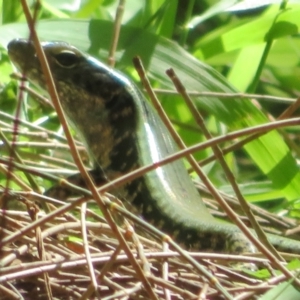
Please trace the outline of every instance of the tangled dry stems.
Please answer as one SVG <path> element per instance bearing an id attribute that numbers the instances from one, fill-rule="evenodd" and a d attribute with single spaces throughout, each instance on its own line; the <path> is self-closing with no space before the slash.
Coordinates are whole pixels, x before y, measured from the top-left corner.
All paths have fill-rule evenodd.
<path id="1" fill-rule="evenodd" d="M 87 299 L 148 299 L 149 296 L 126 255 L 119 246 L 114 234 L 102 218 L 96 215 L 93 210 L 87 210 L 87 221 L 83 229 L 87 233 L 88 251 L 84 251 L 84 245 L 82 233 L 82 222 L 71 213 L 56 217 L 53 221 L 45 223 L 26 234 L 22 234 L 22 229 L 32 224 L 32 210 L 37 207 L 32 203 L 26 206 L 31 211 L 1 210 L 2 239 L 15 233 L 19 232 L 18 238 L 2 248 L 0 278 L 1 299 L 49 299 L 49 288 L 53 297 L 60 299 L 79 299 L 87 290 L 91 292 Z M 138 236 L 128 228 L 122 230 L 127 239 L 130 247 L 157 297 L 164 299 L 205 299 L 219 299 L 220 295 L 212 283 L 186 261 L 180 254 L 150 238 Z M 198 253 L 190 253 L 200 264 L 209 270 L 228 292 L 234 296 L 244 296 L 240 299 L 251 299 L 254 294 L 261 294 L 285 278 L 281 275 L 274 276 L 268 281 L 264 282 L 254 278 L 244 272 L 245 266 L 239 271 L 236 264 L 239 262 L 255 264 L 259 267 L 266 266 L 270 267 L 266 259 L 250 256 L 238 256 Z M 36 218 L 43 218 L 45 214 L 36 210 Z M 91 276 L 95 276 L 97 285 L 93 289 Z M 92 265 L 92 269 L 87 266 L 87 255 Z"/>
<path id="2" fill-rule="evenodd" d="M 48 220 L 24 233 L 24 229 L 31 225 L 35 219 L 44 219 L 47 215 L 38 208 L 36 204 L 28 199 L 33 198 L 18 172 L 14 172 L 15 177 L 10 177 L 13 182 L 23 188 L 24 193 L 20 196 L 12 189 L 6 202 L 14 201 L 23 205 L 0 210 L 0 241 L 1 245 L 0 270 L 0 299 L 63 299 L 138 299 L 149 299 L 150 297 L 144 286 L 143 281 L 137 274 L 131 262 L 123 251 L 110 227 L 106 223 L 96 212 L 97 208 L 94 203 L 88 210 L 83 206 Z M 206 253 L 189 253 L 190 257 L 194 258 L 202 268 L 209 271 L 211 278 L 204 276 L 200 268 L 190 264 L 183 255 L 173 249 L 169 249 L 166 243 L 156 240 L 152 236 L 144 237 L 138 236 L 129 225 L 122 228 L 129 246 L 151 287 L 153 294 L 162 299 L 222 299 L 220 291 L 215 284 L 216 279 L 229 294 L 240 299 L 252 299 L 256 295 L 262 294 L 285 279 L 283 275 L 275 273 L 267 260 L 259 257 L 226 255 Z M 22 157 L 24 165 L 31 169 L 39 183 L 41 172 L 41 166 L 60 174 L 71 174 L 75 169 L 69 159 L 68 146 L 57 134 L 20 120 L 18 133 L 25 142 L 15 144 Z M 254 208 L 258 219 L 263 226 L 276 228 L 275 234 L 296 226 L 296 221 L 276 216 L 258 208 Z M 266 282 L 252 276 L 248 268 L 255 265 L 259 268 L 268 268 L 272 274 Z M 13 130 L 11 129 L 13 117 L 0 112 L 2 120 L 2 131 L 9 136 Z M 212 199 L 206 204 L 217 217 L 225 217 Z M 225 199 L 238 211 L 239 205 L 231 196 Z M 83 224 L 77 213 L 84 209 L 87 221 Z M 1 171 L 7 177 L 6 166 L 2 160 Z M 54 212 L 60 205 L 59 198 L 55 205 L 51 204 Z M 27 148 L 36 149 L 35 151 L 26 151 Z M 238 267 L 239 263 L 243 263 L 242 268 Z M 10 242 L 4 242 L 13 236 Z M 7 159 L 11 152 L 7 151 Z"/>

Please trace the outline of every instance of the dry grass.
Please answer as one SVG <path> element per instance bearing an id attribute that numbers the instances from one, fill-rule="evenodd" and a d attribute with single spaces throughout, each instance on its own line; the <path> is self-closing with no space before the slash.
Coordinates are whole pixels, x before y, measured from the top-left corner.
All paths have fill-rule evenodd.
<path id="1" fill-rule="evenodd" d="M 122 250 L 111 229 L 99 215 L 95 214 L 94 209 L 86 209 L 84 204 L 80 209 L 89 221 L 82 221 L 74 216 L 76 210 L 59 215 L 24 233 L 24 229 L 32 227 L 33 219 L 45 219 L 46 214 L 38 210 L 35 204 L 27 200 L 24 206 L 25 210 L 1 210 L 1 224 L 2 242 L 12 237 L 12 241 L 2 246 L 0 280 L 1 299 L 51 299 L 50 295 L 57 299 L 79 299 L 85 292 L 87 299 L 147 299 L 151 298 L 144 288 L 142 280 L 137 274 L 131 262 Z M 267 259 L 251 256 L 240 256 L 199 253 L 188 253 L 199 265 L 190 264 L 180 253 L 168 248 L 166 243 L 159 243 L 150 238 L 137 236 L 128 224 L 127 229 L 121 229 L 129 246 L 152 289 L 154 294 L 160 299 L 222 299 L 221 293 L 212 281 L 217 280 L 226 292 L 240 299 L 253 299 L 254 295 L 263 293 L 285 279 L 284 275 L 273 274 L 266 282 L 253 277 L 244 271 L 255 265 L 259 268 L 266 267 L 273 270 Z M 291 220 L 285 220 L 259 210 L 261 222 L 265 224 L 276 222 L 285 228 L 293 223 Z M 210 280 L 202 274 L 202 268 L 206 269 L 212 276 Z M 25 197 L 18 195 L 18 201 L 24 202 Z M 14 198 L 11 194 L 10 201 Z M 95 286 L 91 285 L 94 280 Z M 85 238 L 87 243 L 85 247 Z"/>

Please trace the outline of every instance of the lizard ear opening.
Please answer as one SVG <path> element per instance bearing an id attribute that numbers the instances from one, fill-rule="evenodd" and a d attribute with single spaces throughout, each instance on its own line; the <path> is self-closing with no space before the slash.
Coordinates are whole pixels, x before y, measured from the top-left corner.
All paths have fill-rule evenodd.
<path id="1" fill-rule="evenodd" d="M 64 68 L 68 68 L 69 69 L 75 67 L 78 63 L 78 56 L 72 51 L 68 50 L 64 50 L 54 55 L 55 60 L 58 65 Z"/>

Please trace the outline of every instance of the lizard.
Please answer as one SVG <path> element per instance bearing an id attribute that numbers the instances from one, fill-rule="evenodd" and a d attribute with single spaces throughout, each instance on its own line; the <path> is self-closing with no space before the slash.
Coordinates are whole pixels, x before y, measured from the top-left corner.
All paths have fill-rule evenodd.
<path id="1" fill-rule="evenodd" d="M 68 119 L 84 143 L 89 154 L 95 166 L 93 171 L 94 175 L 104 174 L 108 181 L 142 166 L 158 162 L 163 158 L 175 152 L 177 148 L 171 136 L 163 123 L 143 94 L 126 76 L 65 42 L 43 42 L 42 46 L 46 56 L 63 109 Z M 125 206 L 148 222 L 153 224 L 165 233 L 170 235 L 175 241 L 189 250 L 234 253 L 255 252 L 253 245 L 249 242 L 236 225 L 223 222 L 213 217 L 207 208 L 189 176 L 182 160 L 177 160 L 169 164 L 161 166 L 111 192 L 124 201 Z M 14 39 L 8 45 L 8 53 L 11 60 L 16 67 L 27 76 L 29 80 L 46 90 L 46 82 L 32 42 L 24 39 Z M 274 235 L 268 234 L 268 238 L 273 245 L 284 252 L 300 253 L 300 241 L 290 239 Z"/>

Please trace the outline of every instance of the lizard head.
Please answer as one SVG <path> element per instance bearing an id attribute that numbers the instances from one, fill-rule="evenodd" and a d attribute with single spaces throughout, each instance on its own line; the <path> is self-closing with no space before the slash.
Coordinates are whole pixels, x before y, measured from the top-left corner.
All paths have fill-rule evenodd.
<path id="1" fill-rule="evenodd" d="M 137 124 L 136 110 L 140 95 L 135 87 L 126 77 L 111 69 L 101 62 L 75 48 L 67 43 L 61 42 L 45 42 L 41 43 L 64 111 L 87 146 L 95 160 L 104 168 L 113 168 L 111 161 L 118 162 L 117 156 L 122 159 L 119 149 L 126 152 L 125 147 L 132 151 L 132 146 L 135 142 L 135 136 Z M 47 91 L 47 86 L 45 77 L 33 43 L 24 39 L 14 39 L 8 45 L 8 53 L 11 60 L 22 73 L 31 81 Z M 127 169 L 133 165 L 135 152 L 131 151 L 132 157 Z"/>
<path id="2" fill-rule="evenodd" d="M 120 89 L 131 84 L 122 74 L 118 79 L 118 73 L 112 70 L 104 64 L 97 60 L 83 53 L 76 48 L 64 42 L 55 42 L 42 42 L 41 45 L 43 49 L 57 89 L 60 96 L 66 97 L 66 95 L 73 94 L 80 95 L 78 94 L 86 93 L 100 97 L 106 102 L 110 100 Z M 11 60 L 21 72 L 25 74 L 28 79 L 47 91 L 46 81 L 42 69 L 41 64 L 36 54 L 35 48 L 32 42 L 25 39 L 14 39 L 8 45 L 8 53 Z"/>
<path id="3" fill-rule="evenodd" d="M 85 63 L 85 56 L 80 51 L 68 44 L 63 42 L 43 42 L 42 45 L 48 64 L 53 75 L 54 80 L 58 82 L 62 79 L 70 78 L 67 73 L 76 71 L 76 69 L 80 69 Z M 23 72 L 29 79 L 43 88 L 46 89 L 46 85 L 40 62 L 37 56 L 33 43 L 24 39 L 14 39 L 8 45 L 8 53 L 11 60 L 21 72 Z"/>

